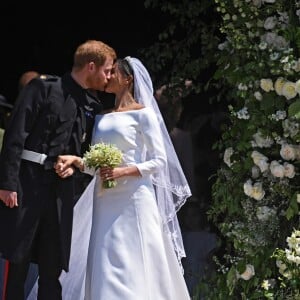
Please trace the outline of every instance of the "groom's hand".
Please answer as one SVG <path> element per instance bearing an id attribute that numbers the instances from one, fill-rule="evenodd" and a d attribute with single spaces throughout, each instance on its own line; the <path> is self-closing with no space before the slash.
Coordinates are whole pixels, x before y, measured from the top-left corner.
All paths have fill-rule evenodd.
<path id="1" fill-rule="evenodd" d="M 16 206 L 18 206 L 17 192 L 5 190 L 0 190 L 0 198 L 6 206 L 12 208 Z"/>
<path id="2" fill-rule="evenodd" d="M 55 172 L 62 178 L 66 178 L 73 175 L 75 171 L 74 166 L 73 168 L 74 161 L 76 158 L 76 156 L 68 155 L 59 155 L 56 162 L 54 165 Z"/>
<path id="3" fill-rule="evenodd" d="M 69 166 L 71 167 L 67 167 L 66 169 L 59 169 L 59 167 L 56 171 L 57 175 L 62 178 L 66 178 L 73 175 L 75 172 L 75 168 L 73 166 Z"/>

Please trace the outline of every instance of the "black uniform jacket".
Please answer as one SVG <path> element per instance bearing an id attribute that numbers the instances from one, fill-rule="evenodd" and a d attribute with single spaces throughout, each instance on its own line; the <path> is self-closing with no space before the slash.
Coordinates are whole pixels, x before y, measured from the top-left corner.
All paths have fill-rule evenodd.
<path id="1" fill-rule="evenodd" d="M 82 155 L 83 144 L 86 150 L 90 140 L 95 114 L 102 109 L 98 99 L 79 86 L 68 73 L 61 78 L 54 76 L 45 76 L 46 78 L 33 79 L 21 92 L 14 107 L 9 124 L 6 129 L 0 159 L 0 189 L 17 191 L 19 207 L 8 208 L 0 200 L 0 252 L 4 258 L 17 262 L 25 255 L 29 255 L 41 211 L 47 201 L 56 201 L 59 214 L 62 262 L 63 269 L 68 271 L 74 200 L 74 178 L 60 179 L 54 171 L 53 164 L 59 154 L 69 154 Z M 21 159 L 23 148 L 48 155 L 44 165 Z"/>

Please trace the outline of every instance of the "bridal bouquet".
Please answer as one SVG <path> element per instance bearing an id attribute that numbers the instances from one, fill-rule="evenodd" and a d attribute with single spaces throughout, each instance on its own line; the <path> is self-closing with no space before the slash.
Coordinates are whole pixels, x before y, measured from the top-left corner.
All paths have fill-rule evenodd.
<path id="1" fill-rule="evenodd" d="M 114 145 L 101 142 L 90 146 L 88 151 L 85 152 L 83 158 L 85 165 L 90 168 L 94 167 L 95 169 L 103 167 L 116 167 L 121 163 L 122 159 L 122 152 Z M 113 179 L 103 181 L 103 188 L 111 188 L 116 186 L 117 182 Z"/>

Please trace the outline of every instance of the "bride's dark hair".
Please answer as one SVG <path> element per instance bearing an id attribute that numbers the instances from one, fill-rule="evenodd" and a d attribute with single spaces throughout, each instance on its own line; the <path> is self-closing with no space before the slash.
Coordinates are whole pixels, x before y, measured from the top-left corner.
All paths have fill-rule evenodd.
<path id="1" fill-rule="evenodd" d="M 134 76 L 133 70 L 129 63 L 126 59 L 118 59 L 116 62 L 118 66 L 120 71 L 125 75 L 130 76 Z"/>
<path id="2" fill-rule="evenodd" d="M 132 68 L 129 62 L 126 58 L 122 59 L 117 59 L 116 63 L 121 73 L 126 76 L 131 76 L 132 78 L 132 83 L 130 87 L 130 91 L 132 94 L 133 96 L 134 90 L 134 73 Z"/>

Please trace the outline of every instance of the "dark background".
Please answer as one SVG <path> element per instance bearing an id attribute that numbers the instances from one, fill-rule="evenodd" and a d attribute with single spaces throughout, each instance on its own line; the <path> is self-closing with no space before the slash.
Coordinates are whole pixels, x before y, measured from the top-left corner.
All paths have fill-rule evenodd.
<path id="1" fill-rule="evenodd" d="M 18 80 L 22 73 L 29 70 L 35 70 L 41 73 L 60 75 L 71 69 L 74 51 L 78 45 L 88 39 L 100 39 L 116 49 L 119 58 L 127 55 L 138 56 L 140 49 L 148 47 L 157 40 L 158 35 L 165 23 L 165 19 L 160 11 L 144 8 L 144 1 L 129 1 L 118 3 L 111 2 L 107 3 L 97 2 L 91 3 L 87 1 L 77 6 L 70 7 L 70 11 L 61 12 L 60 7 L 51 3 L 43 2 L 43 8 L 32 7 L 36 12 L 18 7 L 19 14 L 0 14 L 0 36 L 1 40 L 0 51 L 1 56 L 0 71 L 0 94 L 4 95 L 8 101 L 14 103 L 17 93 Z"/>
<path id="2" fill-rule="evenodd" d="M 4 95 L 10 103 L 14 104 L 18 91 L 18 80 L 25 71 L 35 70 L 42 74 L 62 75 L 71 69 L 73 61 L 73 54 L 77 46 L 88 39 L 96 39 L 104 41 L 116 50 L 119 57 L 123 57 L 129 55 L 141 58 L 140 50 L 148 47 L 158 41 L 158 35 L 165 27 L 168 22 L 168 17 L 159 9 L 144 8 L 144 0 L 133 0 L 124 2 L 91 2 L 87 1 L 81 2 L 76 7 L 75 3 L 63 12 L 61 7 L 53 2 L 39 2 L 40 7 L 33 6 L 31 11 L 26 7 L 15 6 L 18 13 L 4 13 L 0 3 L 0 94 Z M 223 118 L 222 110 L 217 106 L 209 105 L 207 95 L 192 95 L 183 101 L 183 111 L 179 126 L 190 131 L 193 139 L 197 193 L 202 203 L 209 203 L 211 182 L 207 179 L 215 172 L 218 162 L 218 154 L 212 151 L 211 147 L 219 136 L 219 126 Z M 142 62 L 147 66 L 147 60 Z"/>

